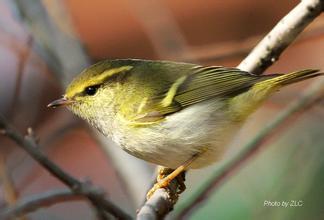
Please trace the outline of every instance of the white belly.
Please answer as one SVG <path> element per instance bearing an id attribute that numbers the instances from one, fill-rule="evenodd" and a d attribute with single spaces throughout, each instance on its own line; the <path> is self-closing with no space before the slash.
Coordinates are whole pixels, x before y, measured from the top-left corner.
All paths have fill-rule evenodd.
<path id="1" fill-rule="evenodd" d="M 123 132 L 119 132 L 119 125 L 115 127 L 111 135 L 114 141 L 118 143 L 125 151 L 139 158 L 156 164 L 175 169 L 196 154 L 201 152 L 201 155 L 189 168 L 200 168 L 211 164 L 219 160 L 230 141 L 240 127 L 240 123 L 234 123 L 227 118 L 225 113 L 219 109 L 223 106 L 218 102 L 212 102 L 205 102 L 194 105 L 169 116 L 167 116 L 166 120 L 149 128 L 143 127 L 137 127 L 137 133 L 133 130 L 126 132 L 123 128 Z"/>

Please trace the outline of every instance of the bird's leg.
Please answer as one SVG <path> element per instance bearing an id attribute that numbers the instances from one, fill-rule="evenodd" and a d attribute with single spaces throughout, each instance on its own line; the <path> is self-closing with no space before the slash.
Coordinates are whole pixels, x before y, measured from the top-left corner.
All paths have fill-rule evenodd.
<path id="1" fill-rule="evenodd" d="M 158 173 L 157 179 L 157 183 L 151 188 L 147 194 L 147 199 L 149 199 L 154 193 L 157 189 L 167 187 L 173 179 L 177 178 L 179 185 L 179 194 L 185 190 L 184 177 L 184 171 L 198 158 L 200 154 L 195 154 L 189 159 L 176 169 L 175 170 L 169 169 L 171 168 L 160 167 Z M 183 176 L 179 175 L 183 173 Z"/>
<path id="2" fill-rule="evenodd" d="M 174 171 L 174 169 L 169 168 L 161 166 L 158 166 L 158 170 L 157 181 L 158 182 L 165 178 L 166 177 Z M 185 175 L 186 171 L 182 171 L 179 175 L 175 177 L 179 185 L 178 190 L 178 194 L 182 193 L 186 188 L 185 183 Z"/>

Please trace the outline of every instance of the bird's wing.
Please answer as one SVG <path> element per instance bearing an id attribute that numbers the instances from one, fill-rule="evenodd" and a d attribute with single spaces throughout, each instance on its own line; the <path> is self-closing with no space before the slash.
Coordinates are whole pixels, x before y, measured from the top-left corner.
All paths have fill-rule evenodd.
<path id="1" fill-rule="evenodd" d="M 154 123 L 161 120 L 166 116 L 179 111 L 182 109 L 194 104 L 205 101 L 209 99 L 218 97 L 224 99 L 237 95 L 246 91 L 256 83 L 275 76 L 276 75 L 260 76 L 256 76 L 235 68 L 229 68 L 218 66 L 207 67 L 195 66 L 188 74 L 181 76 L 171 83 L 165 91 L 149 100 L 146 100 L 142 107 L 141 112 L 134 120 L 135 123 L 141 125 L 141 124 Z"/>

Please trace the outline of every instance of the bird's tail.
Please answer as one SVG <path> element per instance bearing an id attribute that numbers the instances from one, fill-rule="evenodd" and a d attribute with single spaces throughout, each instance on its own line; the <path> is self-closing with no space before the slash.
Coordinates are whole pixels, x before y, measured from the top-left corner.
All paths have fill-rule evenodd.
<path id="1" fill-rule="evenodd" d="M 268 75 L 270 76 L 274 76 L 269 79 L 265 80 L 255 84 L 256 86 L 265 87 L 279 87 L 287 85 L 301 81 L 307 79 L 315 77 L 323 74 L 317 69 L 306 69 L 304 70 L 298 71 L 286 74 L 280 74 Z"/>
<path id="2" fill-rule="evenodd" d="M 274 92 L 284 86 L 307 79 L 315 77 L 324 74 L 318 71 L 320 70 L 312 69 L 303 70 L 294 72 L 286 74 L 278 74 L 259 76 L 264 78 L 264 80 L 258 82 L 248 91 L 239 95 L 235 97 L 230 100 L 230 105 L 229 112 L 234 116 L 234 120 L 242 121 L 249 115 L 268 97 Z"/>

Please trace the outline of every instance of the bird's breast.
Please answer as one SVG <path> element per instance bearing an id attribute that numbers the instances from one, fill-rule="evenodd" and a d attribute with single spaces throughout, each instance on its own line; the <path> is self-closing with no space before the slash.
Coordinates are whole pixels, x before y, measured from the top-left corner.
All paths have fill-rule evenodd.
<path id="1" fill-rule="evenodd" d="M 196 104 L 171 115 L 167 116 L 165 120 L 159 123 L 143 127 L 131 127 L 125 123 L 121 124 L 116 124 L 112 128 L 112 132 L 107 132 L 111 134 L 113 140 L 127 152 L 137 157 L 152 163 L 172 168 L 178 167 L 192 156 L 201 152 L 201 157 L 196 162 L 192 164 L 191 168 L 198 168 L 206 166 L 218 160 L 222 156 L 226 146 L 240 126 L 234 122 L 229 120 L 224 112 L 222 102 L 213 101 Z"/>

